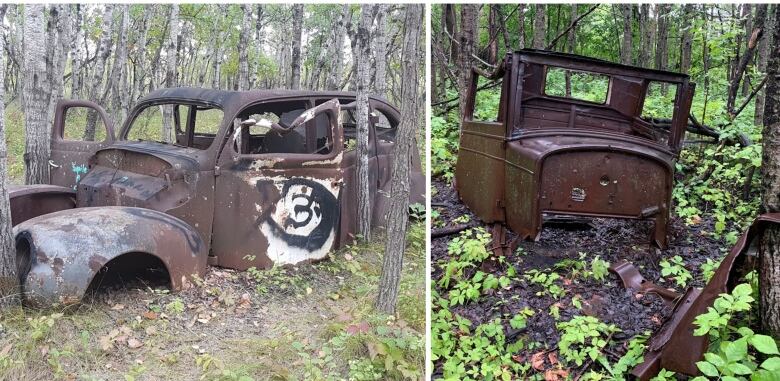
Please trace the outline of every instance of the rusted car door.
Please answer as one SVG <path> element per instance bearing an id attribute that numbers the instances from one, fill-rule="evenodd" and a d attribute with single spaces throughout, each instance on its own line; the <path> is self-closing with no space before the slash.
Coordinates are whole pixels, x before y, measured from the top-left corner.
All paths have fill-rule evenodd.
<path id="1" fill-rule="evenodd" d="M 50 179 L 51 184 L 75 189 L 76 185 L 89 169 L 89 160 L 96 152 L 112 143 L 115 139 L 113 125 L 103 109 L 93 102 L 80 100 L 60 100 L 57 105 L 51 138 Z M 87 127 L 90 124 L 94 125 L 94 134 L 86 134 Z"/>
<path id="2" fill-rule="evenodd" d="M 342 131 L 338 123 L 339 101 L 333 100 L 301 113 L 306 122 L 286 133 L 276 136 L 273 131 L 259 132 L 250 136 L 244 133 L 241 141 L 248 137 L 250 142 L 257 142 L 258 147 L 246 154 L 237 142 L 243 131 L 268 124 L 262 120 L 251 126 L 238 126 L 247 115 L 266 115 L 272 110 L 280 115 L 280 123 L 285 119 L 283 108 L 270 102 L 267 110 L 258 105 L 253 112 L 241 112 L 218 161 L 212 251 L 217 257 L 211 260 L 221 266 L 239 269 L 252 267 L 267 268 L 277 264 L 289 264 L 324 258 L 338 240 L 343 182 L 344 177 L 341 167 L 344 150 Z M 314 147 L 302 142 L 314 142 Z M 318 136 L 324 130 L 327 136 Z M 309 133 L 319 134 L 312 138 Z"/>

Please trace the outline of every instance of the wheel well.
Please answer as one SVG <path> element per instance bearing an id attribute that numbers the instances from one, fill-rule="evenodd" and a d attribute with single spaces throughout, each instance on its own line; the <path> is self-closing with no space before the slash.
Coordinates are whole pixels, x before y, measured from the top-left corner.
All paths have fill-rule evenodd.
<path id="1" fill-rule="evenodd" d="M 142 252 L 129 252 L 113 258 L 101 267 L 94 275 L 87 289 L 87 294 L 93 293 L 101 289 L 114 288 L 123 288 L 129 286 L 135 286 L 142 287 L 146 286 L 154 288 L 159 286 L 172 287 L 172 282 L 168 268 L 160 258 L 153 254 Z"/>

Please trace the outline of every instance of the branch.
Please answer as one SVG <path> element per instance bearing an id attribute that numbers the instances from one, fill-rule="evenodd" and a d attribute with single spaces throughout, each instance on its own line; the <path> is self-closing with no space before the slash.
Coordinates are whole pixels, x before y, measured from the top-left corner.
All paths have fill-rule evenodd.
<path id="1" fill-rule="evenodd" d="M 589 9 L 589 10 L 572 21 L 570 25 L 562 32 L 558 35 L 550 42 L 546 48 L 546 50 L 550 50 L 554 47 L 558 40 L 569 32 L 572 28 L 576 27 L 577 23 L 582 19 L 597 9 L 601 4 L 597 4 Z"/>

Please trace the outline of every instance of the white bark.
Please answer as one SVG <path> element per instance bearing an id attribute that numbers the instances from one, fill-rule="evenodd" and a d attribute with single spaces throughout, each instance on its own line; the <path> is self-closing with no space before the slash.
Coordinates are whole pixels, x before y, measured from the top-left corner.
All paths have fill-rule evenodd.
<path id="1" fill-rule="evenodd" d="M 104 94 L 106 93 L 101 91 L 105 70 L 106 62 L 110 54 L 111 38 L 111 32 L 113 23 L 114 9 L 114 5 L 106 5 L 102 17 L 102 29 L 97 53 L 95 58 L 96 62 L 93 70 L 89 96 L 92 101 L 98 104 L 104 103 Z M 84 140 L 91 141 L 95 139 L 95 131 L 97 123 L 97 113 L 88 113 L 87 124 L 85 129 Z"/>
<path id="2" fill-rule="evenodd" d="M 369 60 L 371 47 L 370 40 L 370 29 L 373 22 L 374 6 L 368 5 L 361 5 L 361 17 L 357 32 L 357 42 L 359 53 L 357 60 L 357 78 L 356 82 L 357 92 L 356 106 L 357 126 L 357 152 L 358 160 L 357 164 L 358 222 L 358 232 L 366 241 L 370 241 L 371 225 L 371 211 L 369 177 L 369 104 L 368 100 L 370 64 Z"/>
<path id="3" fill-rule="evenodd" d="M 345 25 L 349 17 L 351 17 L 351 12 L 348 4 L 344 4 L 342 7 L 342 12 L 335 26 L 335 37 L 333 49 L 333 66 L 330 71 L 328 77 L 326 87 L 329 90 L 341 90 L 340 87 L 343 75 L 344 55 L 344 38 L 346 34 L 346 30 Z"/>
<path id="4" fill-rule="evenodd" d="M 242 26 L 240 30 L 238 46 L 239 57 L 238 78 L 238 86 L 237 90 L 248 90 L 249 86 L 249 50 L 252 48 L 249 43 L 250 26 L 252 18 L 252 4 L 242 4 L 241 8 L 243 12 L 243 19 Z"/>
<path id="5" fill-rule="evenodd" d="M 171 4 L 171 8 L 169 16 L 169 30 L 166 51 L 166 78 L 165 85 L 169 88 L 177 86 L 177 44 L 179 32 L 179 4 Z M 162 141 L 169 142 L 175 141 L 173 134 L 173 127 L 171 122 L 173 113 L 172 107 L 163 107 L 163 122 Z"/>
<path id="6" fill-rule="evenodd" d="M 50 154 L 49 140 L 50 141 L 48 120 L 47 116 L 50 86 L 43 57 L 45 53 L 44 6 L 37 4 L 27 4 L 25 8 L 24 33 L 24 43 L 23 94 L 26 132 L 25 161 L 26 165 L 25 178 L 26 184 L 47 184 L 49 180 L 49 169 L 48 162 Z"/>
<path id="7" fill-rule="evenodd" d="M 375 55 L 375 88 L 376 94 L 382 97 L 387 97 L 387 80 L 386 76 L 387 58 L 386 59 L 387 47 L 386 34 L 387 14 L 389 7 L 387 4 L 379 4 L 376 17 L 376 31 L 374 41 L 375 47 L 374 51 Z"/>
<path id="8" fill-rule="evenodd" d="M 295 4 L 293 7 L 293 26 L 292 57 L 292 64 L 291 62 L 292 73 L 289 88 L 295 90 L 300 89 L 301 65 L 301 46 L 303 15 L 304 8 L 303 4 Z"/>

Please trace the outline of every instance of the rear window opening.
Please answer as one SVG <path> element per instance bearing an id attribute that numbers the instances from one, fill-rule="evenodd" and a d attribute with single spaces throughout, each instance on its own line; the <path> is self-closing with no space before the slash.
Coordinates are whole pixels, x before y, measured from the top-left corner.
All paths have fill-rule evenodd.
<path id="1" fill-rule="evenodd" d="M 579 100 L 599 104 L 606 104 L 609 91 L 610 77 L 605 75 L 582 71 L 578 71 L 555 67 L 548 67 L 546 72 L 544 90 L 544 94 L 549 96 Z"/>
<path id="2" fill-rule="evenodd" d="M 270 127 L 274 122 L 287 129 L 309 106 L 307 101 L 285 101 L 264 103 L 250 107 L 241 113 L 235 123 L 236 127 L 250 120 L 254 120 L 254 124 L 241 129 L 241 133 L 234 143 L 234 148 L 238 153 L 252 155 L 260 154 L 285 153 L 328 155 L 334 147 L 329 115 L 323 113 L 318 115 L 313 119 L 286 132 L 275 131 Z"/>

